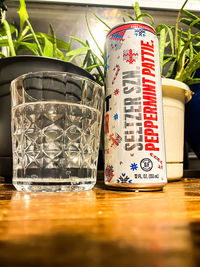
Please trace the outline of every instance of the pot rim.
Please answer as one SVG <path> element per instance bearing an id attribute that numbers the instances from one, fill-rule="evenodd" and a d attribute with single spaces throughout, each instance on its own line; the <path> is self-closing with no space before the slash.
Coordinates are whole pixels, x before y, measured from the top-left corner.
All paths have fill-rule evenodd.
<path id="1" fill-rule="evenodd" d="M 87 77 L 92 80 L 94 81 L 94 79 L 91 73 L 84 69 L 74 63 L 55 58 L 42 56 L 30 55 L 17 55 L 15 56 L 11 56 L 3 58 L 0 59 L 0 69 L 3 68 L 4 68 L 5 64 L 9 64 L 16 63 L 19 61 L 21 63 L 25 60 L 32 60 L 37 62 L 42 60 L 43 62 L 47 61 L 48 62 L 50 61 L 51 63 L 55 62 L 55 63 L 64 65 L 69 66 L 73 67 L 72 68 L 80 71 L 82 76 Z M 70 72 L 69 70 L 68 72 Z"/>
<path id="2" fill-rule="evenodd" d="M 181 89 L 185 91 L 185 99 L 186 103 L 190 101 L 192 97 L 193 92 L 190 89 L 188 85 L 183 82 L 173 79 L 167 78 L 162 78 L 162 86 L 175 87 Z"/>

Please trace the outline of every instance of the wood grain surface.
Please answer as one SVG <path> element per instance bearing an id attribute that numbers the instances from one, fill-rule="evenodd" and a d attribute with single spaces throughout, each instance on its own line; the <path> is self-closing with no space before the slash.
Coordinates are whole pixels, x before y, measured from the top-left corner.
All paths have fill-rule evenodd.
<path id="1" fill-rule="evenodd" d="M 0 183 L 0 266 L 53 266 L 102 267 L 109 266 L 114 267 L 139 266 L 143 267 L 148 266 L 163 267 L 167 266 L 186 267 L 200 266 L 200 179 L 185 179 L 179 182 L 169 183 L 162 192 L 134 192 L 114 191 L 105 188 L 101 182 L 91 191 L 76 193 L 24 193 L 15 191 L 12 185 Z"/>

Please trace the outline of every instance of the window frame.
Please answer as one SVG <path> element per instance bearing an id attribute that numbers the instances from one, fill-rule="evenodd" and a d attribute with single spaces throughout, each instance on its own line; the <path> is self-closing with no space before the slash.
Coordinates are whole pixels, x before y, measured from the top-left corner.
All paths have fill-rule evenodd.
<path id="1" fill-rule="evenodd" d="M 53 3 L 66 4 L 85 5 L 89 5 L 105 7 L 107 6 L 116 7 L 132 7 L 132 5 L 136 1 L 132 0 L 26 0 L 27 4 L 28 2 L 43 3 Z M 183 4 L 185 0 L 175 0 L 177 1 L 171 0 L 166 1 L 160 0 L 140 0 L 139 3 L 141 8 L 153 9 L 168 10 L 179 10 Z M 190 11 L 195 11 L 200 12 L 200 0 L 191 0 L 186 4 L 185 9 L 186 9 Z M 17 0 L 13 0 L 17 2 L 19 1 Z"/>

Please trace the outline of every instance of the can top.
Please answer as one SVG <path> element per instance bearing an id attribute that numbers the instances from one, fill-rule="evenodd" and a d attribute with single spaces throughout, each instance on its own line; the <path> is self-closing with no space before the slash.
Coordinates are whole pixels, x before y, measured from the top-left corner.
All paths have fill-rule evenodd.
<path id="1" fill-rule="evenodd" d="M 119 31 L 128 30 L 126 29 L 140 28 L 144 28 L 142 29 L 147 30 L 151 32 L 156 35 L 155 29 L 149 24 L 144 22 L 138 21 L 131 21 L 123 23 L 122 23 L 115 26 L 109 31 L 106 37 L 108 37 L 115 33 Z"/>

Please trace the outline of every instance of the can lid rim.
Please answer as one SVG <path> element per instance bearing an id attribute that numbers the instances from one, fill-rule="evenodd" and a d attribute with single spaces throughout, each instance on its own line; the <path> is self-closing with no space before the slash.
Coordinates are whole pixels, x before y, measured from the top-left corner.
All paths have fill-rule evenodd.
<path id="1" fill-rule="evenodd" d="M 128 22 L 120 23 L 111 28 L 107 34 L 106 36 L 107 38 L 109 34 L 116 28 L 120 26 L 131 24 L 138 24 L 145 25 L 149 27 L 156 33 L 154 27 L 147 23 L 142 21 L 126 21 Z"/>

